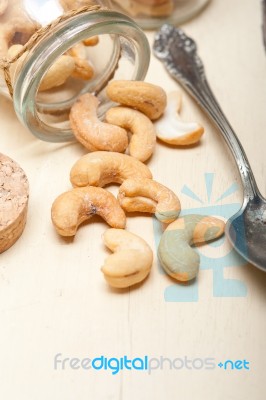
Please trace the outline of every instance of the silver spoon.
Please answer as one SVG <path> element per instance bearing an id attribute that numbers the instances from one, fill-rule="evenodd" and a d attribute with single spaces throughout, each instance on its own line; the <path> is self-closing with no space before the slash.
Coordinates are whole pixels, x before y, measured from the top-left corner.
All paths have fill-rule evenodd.
<path id="1" fill-rule="evenodd" d="M 266 271 L 266 201 L 259 192 L 252 170 L 244 150 L 239 140 L 221 109 L 211 90 L 206 78 L 203 64 L 197 54 L 197 47 L 195 43 L 191 38 L 187 37 L 183 31 L 168 24 L 164 24 L 156 34 L 153 49 L 155 54 L 164 64 L 171 76 L 175 79 L 194 97 L 197 102 L 208 114 L 219 129 L 222 134 L 234 157 L 238 167 L 242 181 L 244 192 L 244 197 L 243 204 L 240 210 L 227 221 L 226 228 L 226 233 L 233 246 L 244 258 L 261 270 Z"/>

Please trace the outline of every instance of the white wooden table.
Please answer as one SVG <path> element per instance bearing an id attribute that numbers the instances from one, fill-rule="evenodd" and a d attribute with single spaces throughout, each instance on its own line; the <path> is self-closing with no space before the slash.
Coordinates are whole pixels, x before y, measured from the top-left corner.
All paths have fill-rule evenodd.
<path id="1" fill-rule="evenodd" d="M 178 286 L 159 270 L 156 255 L 151 276 L 141 287 L 121 292 L 109 289 L 99 269 L 108 253 L 100 238 L 107 226 L 98 219 L 81 228 L 72 243 L 67 243 L 56 235 L 50 220 L 51 203 L 57 195 L 70 188 L 68 174 L 72 165 L 85 151 L 77 144 L 48 144 L 35 139 L 17 120 L 10 102 L 0 97 L 1 151 L 18 161 L 27 173 L 31 187 L 28 221 L 24 234 L 15 246 L 0 256 L 0 398 L 7 400 L 89 400 L 177 399 L 184 400 L 265 400 L 266 274 L 245 263 L 233 254 L 227 241 L 220 241 L 216 247 L 206 246 L 200 250 L 203 262 L 197 282 L 192 286 Z M 197 18 L 183 26 L 187 33 L 196 39 L 211 85 L 225 112 L 242 141 L 250 160 L 262 194 L 266 196 L 266 55 L 262 44 L 261 21 L 261 5 L 259 0 L 213 0 L 212 4 Z M 155 178 L 179 193 L 184 211 L 214 212 L 218 215 L 228 214 L 240 204 L 242 198 L 240 178 L 234 163 L 217 131 L 189 97 L 183 94 L 183 116 L 201 122 L 206 127 L 206 133 L 200 145 L 189 149 L 177 149 L 158 144 L 155 155 L 149 163 Z M 151 371 L 122 371 L 113 376 L 110 370 L 72 369 L 67 362 L 64 371 L 60 363 L 54 369 L 54 360 L 57 353 L 59 358 L 134 357 L 181 359 L 175 362 L 176 369 L 169 369 L 169 361 L 164 361 L 164 368 Z M 143 236 L 155 251 L 155 237 L 152 217 L 128 218 L 128 229 Z M 152 59 L 147 81 L 156 83 L 160 82 L 167 91 L 174 90 L 176 86 L 156 59 Z M 249 362 L 250 370 L 243 369 L 220 368 L 217 364 L 228 360 Z M 216 366 L 212 369 L 200 368 L 202 361 L 211 357 Z M 186 357 L 195 363 L 193 369 L 180 368 Z M 232 193 L 217 201 L 233 185 Z M 153 42 L 153 32 L 148 32 L 149 40 Z M 188 188 L 199 198 L 188 195 Z"/>

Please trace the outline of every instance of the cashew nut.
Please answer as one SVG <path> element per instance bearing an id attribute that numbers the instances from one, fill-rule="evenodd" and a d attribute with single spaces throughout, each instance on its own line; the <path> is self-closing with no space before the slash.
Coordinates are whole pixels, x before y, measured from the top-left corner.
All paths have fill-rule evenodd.
<path id="1" fill-rule="evenodd" d="M 8 0 L 0 0 L 0 16 L 4 14 L 7 8 L 8 4 Z"/>
<path id="2" fill-rule="evenodd" d="M 181 207 L 179 199 L 171 190 L 159 183 L 153 180 L 145 178 L 134 178 L 125 180 L 119 189 L 118 200 L 123 209 L 128 212 L 143 212 L 154 213 L 158 220 L 165 223 L 170 223 L 177 219 L 179 215 Z"/>
<path id="3" fill-rule="evenodd" d="M 167 107 L 163 116 L 159 120 L 155 122 L 155 128 L 157 136 L 160 140 L 169 144 L 176 145 L 189 145 L 194 144 L 198 142 L 202 136 L 204 132 L 204 128 L 197 123 L 193 122 L 187 122 L 181 121 L 180 117 L 178 113 L 180 109 L 181 103 L 181 96 L 179 92 L 171 92 L 167 97 Z"/>
<path id="4" fill-rule="evenodd" d="M 91 65 L 88 60 L 80 58 L 74 58 L 75 64 L 75 68 L 72 74 L 72 77 L 79 79 L 85 80 L 89 80 L 93 77 L 94 73 L 94 71 Z"/>
<path id="5" fill-rule="evenodd" d="M 121 104 L 122 105 L 131 107 L 143 112 L 146 116 L 152 120 L 158 119 L 163 113 L 166 107 L 167 100 L 165 91 L 161 87 L 148 83 L 140 81 L 113 81 L 108 84 L 106 91 L 108 97 L 113 101 Z"/>
<path id="6" fill-rule="evenodd" d="M 72 107 L 69 118 L 70 120 L 71 127 L 75 136 L 79 142 L 83 145 L 90 151 L 102 150 L 120 152 L 124 152 L 128 145 L 128 140 L 127 131 L 117 126 L 102 122 L 98 119 L 97 112 L 99 101 L 94 95 L 88 93 L 81 96 Z"/>
<path id="7" fill-rule="evenodd" d="M 126 218 L 124 212 L 115 197 L 109 192 L 104 189 L 95 187 L 87 187 L 83 188 L 76 188 L 62 194 L 55 200 L 52 206 L 51 215 L 52 221 L 58 233 L 63 236 L 73 236 L 75 235 L 80 224 L 89 219 L 96 214 L 102 217 L 111 227 L 124 229 L 126 222 Z"/>
<path id="8" fill-rule="evenodd" d="M 22 50 L 23 46 L 24 45 L 16 44 L 14 45 L 12 45 L 8 50 L 7 55 L 9 59 L 12 59 L 14 57 Z"/>
<path id="9" fill-rule="evenodd" d="M 74 59 L 75 63 L 75 68 L 71 75 L 75 78 L 85 80 L 89 80 L 93 77 L 94 73 L 93 67 L 87 59 L 86 50 L 84 46 L 95 46 L 98 42 L 98 38 L 99 37 L 96 36 L 86 39 L 81 43 L 76 44 L 74 47 L 68 50 L 67 54 L 71 55 Z M 99 4 L 94 0 L 60 0 L 61 5 L 66 12 L 71 10 L 80 8 L 84 6 L 95 5 Z"/>
<path id="10" fill-rule="evenodd" d="M 73 72 L 75 68 L 75 63 L 72 57 L 71 57 L 67 55 L 61 55 L 55 62 L 47 72 L 43 78 L 39 87 L 39 91 L 44 91 L 63 85 Z"/>
<path id="11" fill-rule="evenodd" d="M 193 244 L 199 243 L 203 244 L 211 240 L 217 239 L 224 233 L 225 223 L 217 218 L 199 215 L 188 215 L 178 219 L 168 226 L 162 236 L 159 244 L 158 253 L 159 259 L 163 267 L 168 274 L 175 279 L 181 281 L 188 281 L 196 277 L 199 269 L 200 261 L 200 257 L 190 246 Z"/>
<path id="12" fill-rule="evenodd" d="M 18 6 L 18 0 L 9 0 L 6 8 L 4 9 L 5 5 L 5 1 L 2 0 L 0 5 L 4 11 L 0 15 L 0 24 L 1 28 L 0 33 L 0 57 L 6 56 L 9 47 L 14 44 L 20 44 L 24 45 L 36 31 L 40 28 L 40 24 L 34 21 L 27 16 L 22 8 L 23 7 Z"/>
<path id="13" fill-rule="evenodd" d="M 64 84 L 74 70 L 75 66 L 74 60 L 70 56 L 62 55 L 55 62 L 47 72 L 41 81 L 39 88 L 39 91 L 45 91 L 58 86 Z M 10 70 L 12 82 L 15 80 L 18 73 L 24 61 L 28 54 L 26 51 L 16 62 L 12 64 Z M 23 46 L 18 44 L 10 47 L 7 54 L 10 59 L 14 57 L 20 52 Z"/>
<path id="14" fill-rule="evenodd" d="M 73 73 L 72 71 L 72 76 L 75 78 L 86 80 L 90 80 L 93 76 L 94 75 L 94 71 L 91 64 L 90 63 L 87 59 L 87 53 L 85 45 L 82 43 L 77 43 L 77 44 L 68 50 L 67 55 L 68 54 L 73 57 L 75 63 L 75 67 Z"/>
<path id="15" fill-rule="evenodd" d="M 136 235 L 121 229 L 108 229 L 104 235 L 104 243 L 114 254 L 111 255 L 105 260 L 104 265 L 101 269 L 107 282 L 112 286 L 116 288 L 126 288 L 136 284 L 144 280 L 150 272 L 153 260 L 153 253 L 151 249 L 143 239 Z"/>
<path id="16" fill-rule="evenodd" d="M 174 0 L 113 0 L 118 4 L 133 17 L 140 15 L 145 15 L 151 17 L 164 17 L 169 16 L 173 12 L 174 6 Z"/>
<path id="17" fill-rule="evenodd" d="M 13 85 L 20 70 L 28 54 L 28 52 L 26 52 L 22 54 L 22 55 L 18 60 L 10 65 L 10 73 L 12 85 Z M 13 58 L 20 52 L 23 47 L 22 45 L 18 44 L 16 45 L 14 45 L 9 48 L 7 54 L 8 59 L 12 59 Z"/>
<path id="18" fill-rule="evenodd" d="M 75 68 L 72 72 L 72 77 L 85 80 L 89 80 L 93 77 L 94 73 L 93 67 L 87 59 L 87 54 L 85 46 L 95 46 L 98 42 L 98 37 L 94 36 L 85 40 L 80 43 L 78 43 L 68 50 L 67 54 L 73 57 L 75 64 Z M 97 3 L 93 0 L 59 0 L 64 10 L 67 11 L 85 6 L 91 5 L 95 5 Z"/>
<path id="19" fill-rule="evenodd" d="M 83 39 L 83 44 L 86 46 L 94 46 L 98 44 L 99 42 L 99 37 L 97 36 L 93 36 L 88 38 L 84 40 Z"/>
<path id="20" fill-rule="evenodd" d="M 113 152 L 94 152 L 86 155 L 76 162 L 72 168 L 70 174 L 70 179 L 73 186 L 78 186 L 80 187 L 89 185 L 102 187 L 110 183 L 121 183 L 126 179 L 135 177 L 152 178 L 152 174 L 147 166 L 136 159 L 127 155 Z"/>
<path id="21" fill-rule="evenodd" d="M 106 114 L 106 121 L 111 124 L 116 125 L 128 130 L 133 134 L 129 146 L 129 154 L 143 162 L 150 158 L 155 148 L 156 140 L 156 135 L 153 123 L 142 113 L 136 110 L 125 107 L 116 107 L 108 110 Z"/>

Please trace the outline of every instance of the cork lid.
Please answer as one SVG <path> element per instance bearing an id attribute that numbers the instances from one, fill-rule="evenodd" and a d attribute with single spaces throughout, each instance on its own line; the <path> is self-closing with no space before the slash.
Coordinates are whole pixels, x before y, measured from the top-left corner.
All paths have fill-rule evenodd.
<path id="1" fill-rule="evenodd" d="M 22 233 L 25 226 L 26 220 L 28 202 L 29 192 L 29 187 L 28 180 L 24 171 L 17 163 L 8 157 L 0 153 L 0 253 L 6 250 L 11 246 L 12 246 Z"/>

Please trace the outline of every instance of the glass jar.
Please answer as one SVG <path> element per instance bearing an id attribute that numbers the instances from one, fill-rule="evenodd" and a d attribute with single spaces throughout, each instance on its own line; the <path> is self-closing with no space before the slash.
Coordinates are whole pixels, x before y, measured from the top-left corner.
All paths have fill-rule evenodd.
<path id="1" fill-rule="evenodd" d="M 151 29 L 160 27 L 165 22 L 171 23 L 176 25 L 183 23 L 197 14 L 211 1 L 209 0 L 112 0 L 113 8 L 125 12 L 129 15 L 134 18 L 137 23 L 144 29 Z"/>
<path id="2" fill-rule="evenodd" d="M 80 95 L 87 92 L 94 93 L 100 100 L 99 115 L 101 119 L 106 111 L 112 104 L 105 94 L 105 87 L 111 79 L 144 80 L 149 65 L 150 51 L 149 45 L 145 35 L 133 20 L 121 13 L 107 9 L 98 8 L 101 6 L 110 7 L 109 1 L 75 0 L 1 0 L 0 5 L 0 57 L 5 71 L 0 71 L 0 88 L 1 94 L 11 97 L 9 92 L 13 93 L 13 102 L 16 113 L 23 124 L 37 137 L 43 140 L 57 142 L 66 141 L 73 138 L 69 123 L 69 112 L 72 105 Z M 20 59 L 8 66 L 11 79 L 11 86 L 8 91 L 6 68 L 7 60 L 14 58 L 19 51 Z M 94 4 L 94 9 L 88 8 Z"/>

